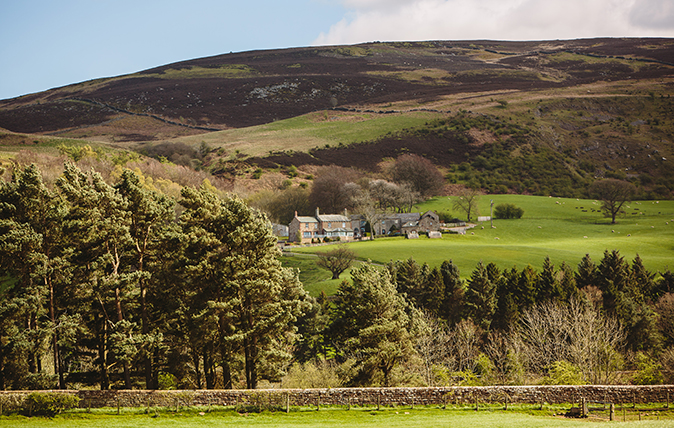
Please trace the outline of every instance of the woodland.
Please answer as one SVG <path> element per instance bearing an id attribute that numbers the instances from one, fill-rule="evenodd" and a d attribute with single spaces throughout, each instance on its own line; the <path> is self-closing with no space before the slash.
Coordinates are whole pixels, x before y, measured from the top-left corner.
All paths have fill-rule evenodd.
<path id="1" fill-rule="evenodd" d="M 669 380 L 674 366 L 674 276 L 669 270 L 655 274 L 645 269 L 639 257 L 627 262 L 617 250 L 607 251 L 597 263 L 587 255 L 575 269 L 564 263 L 557 268 L 547 259 L 540 273 L 530 267 L 500 270 L 493 264 L 479 262 L 466 281 L 450 259 L 434 269 L 411 258 L 377 267 L 367 262 L 352 270 L 350 280 L 342 282 L 335 296 L 310 297 L 299 282 L 297 270 L 282 267 L 275 237 L 266 216 L 237 197 L 220 195 L 207 181 L 199 187 L 184 187 L 178 202 L 143 185 L 137 173 L 126 169 L 111 186 L 96 171 L 85 172 L 68 162 L 50 189 L 35 164 L 17 168 L 0 189 L 0 252 L 2 287 L 0 310 L 0 389 L 112 388 L 256 388 L 274 385 L 297 387 L 562 383 L 660 383 Z"/>

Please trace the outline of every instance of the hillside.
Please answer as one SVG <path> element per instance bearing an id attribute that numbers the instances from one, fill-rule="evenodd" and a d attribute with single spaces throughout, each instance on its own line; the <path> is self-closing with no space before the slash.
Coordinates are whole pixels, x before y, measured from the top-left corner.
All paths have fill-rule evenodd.
<path id="1" fill-rule="evenodd" d="M 0 127 L 15 132 L 82 139 L 129 149 L 207 170 L 226 179 L 245 182 L 254 188 L 253 172 L 258 168 L 277 172 L 279 167 L 294 165 L 310 176 L 317 166 L 335 164 L 379 173 L 381 162 L 407 152 L 423 155 L 441 167 L 451 182 L 480 187 L 487 191 L 578 196 L 595 177 L 632 178 L 650 197 L 671 197 L 674 186 L 674 132 L 672 94 L 674 90 L 674 39 L 587 39 L 543 42 L 441 41 L 411 43 L 371 43 L 353 46 L 320 47 L 234 53 L 176 63 L 124 76 L 95 80 L 0 102 Z"/>

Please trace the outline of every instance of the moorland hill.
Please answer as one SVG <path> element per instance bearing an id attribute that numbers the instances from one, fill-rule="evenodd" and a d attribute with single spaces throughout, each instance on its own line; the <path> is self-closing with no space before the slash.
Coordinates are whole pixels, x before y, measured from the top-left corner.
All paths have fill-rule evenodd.
<path id="1" fill-rule="evenodd" d="M 646 197 L 671 197 L 674 186 L 674 133 L 672 93 L 674 89 L 674 39 L 583 39 L 531 42 L 475 41 L 445 41 L 381 43 L 376 42 L 350 46 L 314 47 L 233 53 L 171 64 L 123 76 L 90 81 L 12 99 L 0 101 L 0 127 L 14 133 L 10 139 L 18 147 L 40 145 L 31 135 L 67 137 L 136 151 L 202 169 L 229 180 L 254 183 L 262 171 L 279 171 L 292 166 L 300 169 L 294 181 L 310 178 L 319 166 L 334 164 L 382 174 L 386 161 L 402 153 L 416 153 L 431 160 L 444 171 L 449 181 L 499 193 L 508 192 L 581 196 L 589 183 L 604 176 L 632 180 L 642 187 Z"/>

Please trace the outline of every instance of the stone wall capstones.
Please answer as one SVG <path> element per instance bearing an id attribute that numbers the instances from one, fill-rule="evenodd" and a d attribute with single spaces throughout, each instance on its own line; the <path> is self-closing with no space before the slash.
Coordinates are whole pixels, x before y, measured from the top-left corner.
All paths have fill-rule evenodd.
<path id="1" fill-rule="evenodd" d="M 288 389 L 232 390 L 88 390 L 48 391 L 77 395 L 81 400 L 79 406 L 83 408 L 117 407 L 147 407 L 206 406 L 265 405 L 285 406 L 352 405 L 356 406 L 373 405 L 434 405 L 479 403 L 548 403 L 552 404 L 578 403 L 584 398 L 589 401 L 602 401 L 617 404 L 667 402 L 674 397 L 674 385 L 635 386 L 627 385 L 582 385 L 578 386 L 509 386 L 364 388 Z M 6 409 L 19 406 L 31 391 L 0 391 L 0 400 Z"/>

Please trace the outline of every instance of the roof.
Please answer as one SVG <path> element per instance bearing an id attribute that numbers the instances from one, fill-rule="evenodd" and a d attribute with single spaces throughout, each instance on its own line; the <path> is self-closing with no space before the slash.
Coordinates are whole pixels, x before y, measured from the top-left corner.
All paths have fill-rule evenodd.
<path id="1" fill-rule="evenodd" d="M 301 223 L 317 223 L 318 221 L 313 217 L 303 216 L 300 216 L 296 217 L 299 221 Z"/>
<path id="2" fill-rule="evenodd" d="M 318 220 L 322 222 L 350 222 L 351 220 L 347 217 L 343 215 L 318 215 Z"/>
<path id="3" fill-rule="evenodd" d="M 403 221 L 414 221 L 419 219 L 421 214 L 417 213 L 394 213 L 396 214 L 391 214 L 387 216 L 387 219 L 399 219 Z"/>

